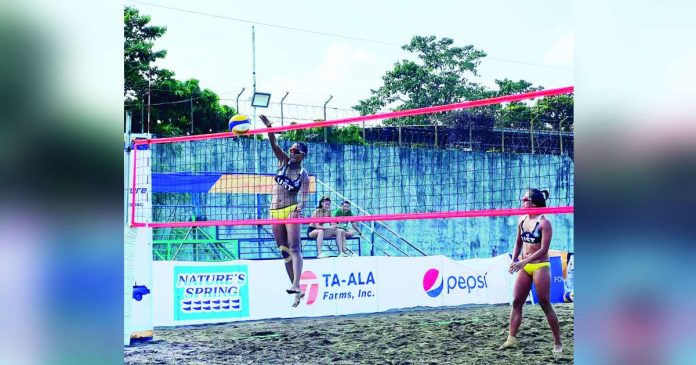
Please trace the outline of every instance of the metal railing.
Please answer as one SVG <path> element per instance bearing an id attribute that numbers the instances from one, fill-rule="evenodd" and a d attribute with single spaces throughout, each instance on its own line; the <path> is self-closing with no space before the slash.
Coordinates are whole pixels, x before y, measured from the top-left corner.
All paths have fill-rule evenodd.
<path id="1" fill-rule="evenodd" d="M 404 242 L 409 247 L 423 256 L 427 256 L 428 255 L 413 244 L 413 243 L 397 233 L 384 223 L 377 221 L 372 221 L 368 223 L 360 222 L 357 223 L 369 229 L 371 234 L 370 238 L 364 237 L 371 245 L 371 256 L 374 256 L 374 252 L 375 248 L 383 252 L 388 256 L 392 256 L 385 250 L 375 245 L 375 236 L 378 236 L 390 246 L 398 251 L 405 256 L 411 256 L 391 241 L 378 232 L 375 226 L 377 225 L 383 228 L 387 231 L 396 236 L 398 240 Z M 321 185 L 333 194 L 341 199 L 351 201 L 349 199 L 324 182 L 317 178 L 316 182 Z M 351 207 L 363 213 L 368 216 L 373 215 L 355 203 L 351 203 Z"/>

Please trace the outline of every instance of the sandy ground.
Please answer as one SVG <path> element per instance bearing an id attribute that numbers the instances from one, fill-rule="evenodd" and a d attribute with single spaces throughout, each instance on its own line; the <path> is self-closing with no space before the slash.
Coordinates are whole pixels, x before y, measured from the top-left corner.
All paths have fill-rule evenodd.
<path id="1" fill-rule="evenodd" d="M 543 313 L 538 306 L 525 305 L 518 347 L 502 351 L 496 350 L 506 339 L 510 309 L 509 305 L 452 307 L 443 309 L 422 309 L 374 314 L 316 318 L 282 319 L 170 328 L 156 328 L 154 341 L 124 348 L 125 364 L 446 364 L 573 364 L 573 335 L 574 331 L 573 304 L 553 305 L 560 321 L 564 352 L 560 358 L 552 357 L 552 336 Z"/>

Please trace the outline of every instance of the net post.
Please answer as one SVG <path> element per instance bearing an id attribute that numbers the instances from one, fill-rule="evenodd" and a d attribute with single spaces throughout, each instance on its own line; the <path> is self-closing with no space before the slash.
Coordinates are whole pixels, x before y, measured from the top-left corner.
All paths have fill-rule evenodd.
<path id="1" fill-rule="evenodd" d="M 534 137 L 533 133 L 534 129 L 533 127 L 536 116 L 535 114 L 530 121 L 530 139 L 531 153 L 533 154 L 535 153 L 534 144 Z"/>
<path id="2" fill-rule="evenodd" d="M 505 152 L 505 143 L 504 145 L 505 139 L 505 131 L 503 127 L 501 130 L 501 152 Z"/>
<path id="3" fill-rule="evenodd" d="M 469 147 L 472 152 L 473 150 L 473 146 L 472 129 L 472 124 L 469 124 Z"/>
<path id="4" fill-rule="evenodd" d="M 374 256 L 374 248 L 375 230 L 375 223 L 373 220 L 371 223 L 371 246 L 370 255 L 373 256 Z"/>
<path id="5" fill-rule="evenodd" d="M 565 121 L 567 118 L 567 116 L 566 115 L 559 123 L 559 137 L 560 151 L 560 155 L 563 155 L 563 140 L 562 129 L 562 125 Z"/>
<path id="6" fill-rule="evenodd" d="M 438 146 L 438 128 L 437 124 L 435 124 L 435 128 L 434 141 L 434 147 L 437 148 Z"/>
<path id="7" fill-rule="evenodd" d="M 129 192 L 128 188 L 129 184 L 130 164 L 130 160 L 131 144 L 130 140 L 131 130 L 131 111 L 126 111 L 126 134 L 124 146 L 125 155 L 124 158 L 124 186 L 125 190 L 124 195 L 124 225 L 128 226 L 128 196 Z"/>
<path id="8" fill-rule="evenodd" d="M 133 150 L 132 148 L 133 156 L 133 161 L 132 168 L 133 172 L 131 190 L 131 221 L 130 219 L 131 227 L 135 222 L 136 193 L 135 195 L 137 180 L 136 181 L 137 171 L 137 153 L 138 149 L 137 145 L 133 145 Z"/>

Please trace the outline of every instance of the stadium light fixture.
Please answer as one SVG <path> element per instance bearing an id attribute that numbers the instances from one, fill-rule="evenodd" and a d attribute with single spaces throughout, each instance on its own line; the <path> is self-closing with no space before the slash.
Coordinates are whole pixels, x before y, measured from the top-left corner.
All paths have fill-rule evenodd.
<path id="1" fill-rule="evenodd" d="M 267 108 L 269 104 L 271 96 L 271 93 L 254 92 L 252 99 L 252 107 L 256 107 Z"/>

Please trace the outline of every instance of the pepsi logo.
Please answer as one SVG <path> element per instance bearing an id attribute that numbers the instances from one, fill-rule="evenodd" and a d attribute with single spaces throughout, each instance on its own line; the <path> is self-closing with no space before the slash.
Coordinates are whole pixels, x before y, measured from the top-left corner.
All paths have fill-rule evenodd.
<path id="1" fill-rule="evenodd" d="M 429 269 L 425 274 L 423 278 L 423 288 L 426 293 L 431 297 L 435 297 L 439 296 L 443 289 L 444 284 L 444 280 L 438 269 Z"/>

